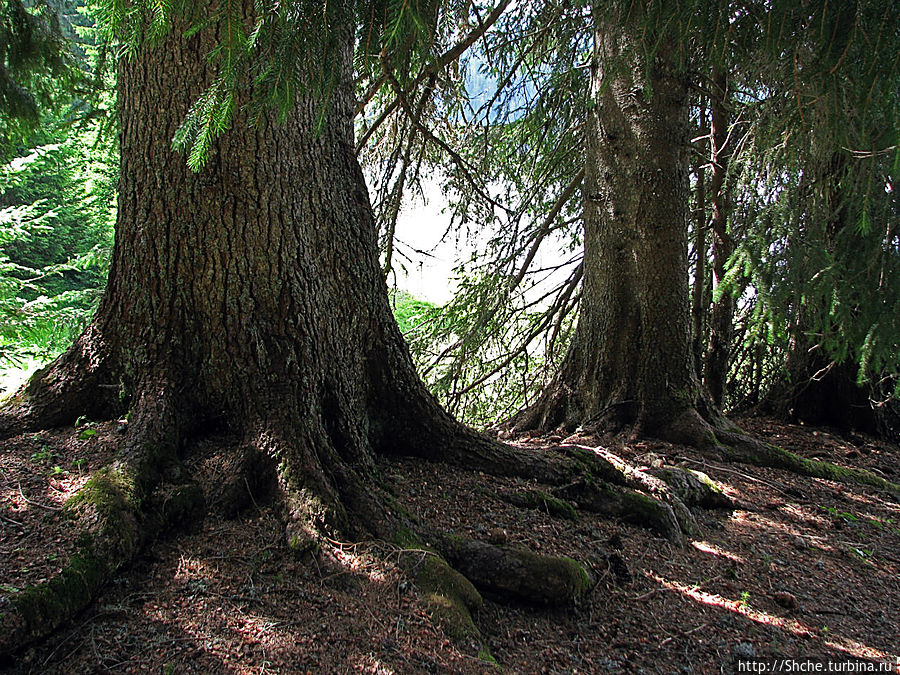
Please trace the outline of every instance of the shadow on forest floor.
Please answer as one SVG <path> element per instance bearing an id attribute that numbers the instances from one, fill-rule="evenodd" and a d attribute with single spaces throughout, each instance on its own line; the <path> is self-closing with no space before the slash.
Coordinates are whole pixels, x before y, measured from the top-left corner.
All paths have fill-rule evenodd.
<path id="1" fill-rule="evenodd" d="M 739 502 L 738 510 L 697 512 L 700 531 L 681 549 L 638 528 L 585 514 L 573 521 L 511 506 L 500 494 L 540 486 L 411 460 L 382 461 L 381 470 L 396 486 L 399 500 L 428 522 L 459 534 L 576 558 L 595 568 L 598 586 L 577 608 L 562 610 L 486 603 L 477 620 L 491 652 L 507 673 L 733 672 L 735 656 L 895 659 L 900 655 L 900 505 L 869 489 L 796 476 L 782 471 L 707 461 L 688 448 L 653 442 L 606 446 L 631 462 L 648 465 L 664 460 L 707 472 Z M 237 518 L 226 519 L 214 508 L 195 532 L 156 541 L 84 612 L 45 641 L 4 664 L 10 673 L 135 672 L 178 673 L 341 673 L 498 672 L 452 642 L 429 621 L 411 583 L 396 566 L 396 550 L 382 543 L 336 544 L 330 560 L 314 567 L 297 562 L 282 548 L 283 530 L 271 505 L 253 502 Z M 84 429 L 30 434 L 3 443 L 0 459 L 0 603 L 20 586 L 50 575 L 69 551 L 56 509 L 80 484 L 81 477 L 108 460 L 116 425 L 97 425 Z M 747 419 L 748 431 L 804 455 L 873 470 L 896 482 L 900 465 L 900 449 L 873 439 Z M 192 462 L 213 505 L 228 461 L 228 438 L 203 440 Z M 624 564 L 613 573 L 599 560 L 615 550 Z M 601 440 L 579 436 L 566 441 L 596 447 Z M 547 438 L 521 441 L 546 445 Z"/>

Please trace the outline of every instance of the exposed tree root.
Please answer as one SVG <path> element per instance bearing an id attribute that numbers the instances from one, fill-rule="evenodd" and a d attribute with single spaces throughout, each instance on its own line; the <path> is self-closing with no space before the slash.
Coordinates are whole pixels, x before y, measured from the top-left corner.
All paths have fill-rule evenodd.
<path id="1" fill-rule="evenodd" d="M 648 478 L 643 482 L 630 479 L 621 466 L 589 448 L 562 446 L 559 451 L 509 446 L 453 422 L 441 428 L 439 436 L 425 436 L 426 442 L 389 448 L 391 453 L 417 457 L 485 472 L 494 475 L 533 479 L 552 487 L 552 496 L 577 502 L 579 507 L 652 529 L 674 543 L 682 543 L 681 530 L 691 532 L 696 525 L 689 511 L 674 495 L 663 489 L 660 481 Z M 643 494 L 651 482 L 658 495 Z M 437 416 L 446 418 L 446 413 L 439 409 Z"/>
<path id="2" fill-rule="evenodd" d="M 648 436 L 674 443 L 688 445 L 714 457 L 765 467 L 787 470 L 805 476 L 871 486 L 900 496 L 900 486 L 864 470 L 841 467 L 828 462 L 803 458 L 789 451 L 753 438 L 719 413 L 704 396 L 700 396 L 697 407 L 687 407 L 681 415 L 663 426 L 649 426 L 641 417 L 634 401 L 624 401 L 607 406 L 582 425 L 583 430 L 617 434 L 626 432 L 633 437 Z M 550 430 L 547 425 L 550 421 L 572 428 L 583 416 L 575 392 L 558 382 L 556 388 L 546 393 L 534 406 L 521 412 L 504 426 L 515 432 L 536 429 Z M 630 479 L 636 478 L 652 493 L 657 494 L 639 475 L 629 474 Z M 604 473 L 603 478 L 617 483 L 614 473 Z M 681 510 L 677 504 L 673 504 L 677 514 Z M 634 487 L 641 488 L 629 482 Z"/>
<path id="3" fill-rule="evenodd" d="M 840 467 L 832 463 L 804 458 L 780 447 L 760 441 L 741 431 L 738 427 L 717 415 L 712 423 L 703 418 L 692 408 L 661 434 L 664 440 L 691 445 L 714 458 L 746 463 L 756 466 L 787 470 L 799 475 L 836 481 L 870 486 L 900 496 L 900 486 L 862 469 Z"/>
<path id="4" fill-rule="evenodd" d="M 175 406 L 166 386 L 149 386 L 133 408 L 135 419 L 118 455 L 111 465 L 97 472 L 64 506 L 64 513 L 81 532 L 75 552 L 60 573 L 47 582 L 24 589 L 0 614 L 0 621 L 10 629 L 0 634 L 0 653 L 7 653 L 50 633 L 86 606 L 117 569 L 130 561 L 145 542 L 166 528 L 196 521 L 197 513 L 203 510 L 202 493 L 195 484 L 166 484 L 162 490 L 154 492 L 161 482 L 163 466 L 175 458 L 179 434 L 176 421 Z"/>
<path id="5" fill-rule="evenodd" d="M 743 462 L 757 466 L 787 470 L 800 475 L 846 483 L 870 486 L 890 493 L 900 500 L 900 485 L 887 480 L 866 470 L 840 466 L 824 461 L 804 458 L 780 447 L 753 439 L 742 434 L 720 433 L 716 436 L 725 443 L 718 447 L 716 454 L 731 461 Z"/>
<path id="6" fill-rule="evenodd" d="M 674 544 L 681 545 L 683 542 L 681 525 L 671 505 L 649 496 L 617 485 L 589 480 L 581 479 L 557 488 L 552 491 L 555 496 L 569 500 L 581 508 L 613 518 L 617 518 L 629 523 L 654 530 Z"/>
<path id="7" fill-rule="evenodd" d="M 94 420 L 111 419 L 124 412 L 127 402 L 121 383 L 114 375 L 115 369 L 93 325 L 81 335 L 67 352 L 34 374 L 22 388 L 8 399 L 0 410 L 0 439 L 26 432 L 72 424 L 82 414 Z"/>
<path id="8" fill-rule="evenodd" d="M 527 550 L 490 544 L 435 532 L 427 534 L 428 544 L 411 530 L 400 530 L 397 539 L 402 545 L 400 563 L 413 578 L 433 619 L 443 625 L 445 630 L 452 638 L 473 648 L 483 660 L 493 661 L 473 617 L 483 603 L 481 591 L 499 600 L 544 605 L 572 605 L 591 590 L 594 581 L 580 564 L 569 558 L 536 554 Z"/>
<path id="9" fill-rule="evenodd" d="M 541 555 L 522 549 L 498 546 L 485 542 L 469 540 L 455 537 L 444 537 L 440 547 L 450 563 L 479 589 L 499 599 L 546 605 L 573 605 L 592 588 L 593 582 L 583 567 L 572 559 L 562 557 Z"/>
<path id="10" fill-rule="evenodd" d="M 568 501 L 539 490 L 526 490 L 524 491 L 509 491 L 498 494 L 497 497 L 520 508 L 539 510 L 545 512 L 551 516 L 562 519 L 574 521 L 578 519 L 577 509 Z"/>
<path id="11" fill-rule="evenodd" d="M 65 505 L 65 513 L 85 528 L 76 551 L 61 572 L 47 583 L 25 588 L 2 612 L 2 624 L 8 629 L 0 633 L 0 653 L 7 653 L 31 641 L 47 635 L 86 606 L 115 570 L 130 559 L 138 549 L 143 530 L 139 525 L 138 510 L 129 478 L 112 471 L 103 471 L 96 474 L 81 491 Z"/>
<path id="12" fill-rule="evenodd" d="M 427 610 L 435 622 L 441 624 L 448 635 L 457 642 L 466 643 L 484 660 L 492 660 L 488 649 L 484 646 L 482 637 L 473 617 L 483 604 L 482 597 L 470 581 L 447 563 L 442 556 L 426 548 L 416 547 L 404 550 L 400 558 L 401 565 L 414 580 Z"/>
<path id="13" fill-rule="evenodd" d="M 573 604 L 592 587 L 590 575 L 576 561 L 478 541 L 469 541 L 429 530 L 392 497 L 389 486 L 380 482 L 367 439 L 346 425 L 305 420 L 302 437 L 282 416 L 261 416 L 246 424 L 236 469 L 221 489 L 226 509 L 234 513 L 253 502 L 252 494 L 279 494 L 284 513 L 286 544 L 300 556 L 318 556 L 329 550 L 331 538 L 380 539 L 402 546 L 402 564 L 414 577 L 433 616 L 444 623 L 451 637 L 471 643 L 482 657 L 490 660 L 473 617 L 481 603 L 480 591 L 502 600 L 540 604 Z M 197 523 L 204 507 L 202 493 L 182 475 L 178 454 L 191 432 L 177 389 L 166 376 L 144 382 L 132 404 L 126 439 L 114 463 L 96 474 L 65 508 L 85 533 L 77 552 L 57 578 L 20 594 L 2 618 L 13 628 L 2 637 L 0 652 L 7 653 L 52 631 L 85 606 L 117 569 L 131 560 L 146 542 L 176 525 Z M 575 517 L 577 508 L 595 511 L 652 529 L 676 544 L 691 527 L 690 511 L 662 481 L 624 466 L 618 459 L 585 447 L 568 446 L 555 453 L 507 446 L 467 429 L 447 427 L 442 453 L 423 443 L 416 455 L 501 475 L 536 479 L 549 486 L 547 493 L 530 493 L 523 498 L 528 505 L 541 507 L 563 517 Z"/>

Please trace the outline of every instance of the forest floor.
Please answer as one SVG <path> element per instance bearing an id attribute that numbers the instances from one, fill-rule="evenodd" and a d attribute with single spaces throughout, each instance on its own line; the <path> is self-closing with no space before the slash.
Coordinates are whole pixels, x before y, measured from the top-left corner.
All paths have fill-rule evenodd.
<path id="1" fill-rule="evenodd" d="M 613 444 L 608 440 L 579 436 L 564 441 L 591 447 L 602 445 L 635 464 L 671 463 L 705 471 L 739 502 L 736 511 L 698 511 L 699 532 L 680 549 L 640 528 L 582 513 L 573 522 L 513 506 L 497 495 L 538 485 L 412 460 L 382 460 L 380 468 L 396 485 L 398 498 L 426 521 L 463 535 L 572 557 L 597 570 L 598 585 L 576 608 L 559 609 L 486 603 L 475 619 L 500 670 L 477 659 L 469 646 L 454 644 L 428 617 L 412 582 L 396 567 L 397 548 L 381 543 L 337 543 L 331 564 L 311 567 L 294 560 L 283 546 L 283 529 L 272 504 L 256 503 L 229 520 L 216 507 L 223 476 L 229 471 L 228 439 L 213 436 L 199 443 L 190 461 L 208 496 L 209 514 L 193 531 L 160 538 L 117 575 L 90 607 L 47 639 L 0 663 L 0 671 L 15 673 L 618 673 L 732 673 L 738 656 L 891 659 L 900 658 L 900 504 L 873 490 L 737 464 L 710 462 L 688 448 L 661 443 Z M 0 443 L 0 604 L 24 586 L 54 575 L 73 547 L 74 532 L 62 526 L 61 505 L 94 471 L 108 461 L 120 439 L 115 423 L 26 435 Z M 753 418 L 740 421 L 748 431 L 800 454 L 873 471 L 900 482 L 900 448 L 874 439 Z M 527 445 L 551 445 L 564 439 L 554 437 L 519 440 Z M 611 552 L 623 563 L 605 573 Z"/>

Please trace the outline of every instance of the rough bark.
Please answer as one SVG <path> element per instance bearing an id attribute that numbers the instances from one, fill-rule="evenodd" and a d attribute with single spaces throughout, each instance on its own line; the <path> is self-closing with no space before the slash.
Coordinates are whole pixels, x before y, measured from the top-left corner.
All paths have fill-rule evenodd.
<path id="1" fill-rule="evenodd" d="M 717 457 L 792 470 L 803 474 L 864 483 L 897 492 L 900 488 L 866 472 L 856 472 L 805 459 L 749 437 L 726 419 L 701 389 L 695 371 L 692 349 L 687 244 L 689 148 L 688 80 L 679 68 L 672 42 L 647 33 L 639 7 L 632 5 L 626 14 L 597 1 L 593 5 L 594 53 L 591 74 L 591 103 L 586 123 L 586 155 L 584 193 L 584 283 L 577 330 L 559 373 L 535 404 L 511 420 L 515 431 L 581 427 L 616 432 L 629 429 L 632 433 L 690 445 Z M 724 264 L 726 239 L 724 190 L 717 190 L 718 262 Z M 716 121 L 719 152 L 726 147 L 727 121 L 720 106 Z M 656 45 L 649 57 L 645 45 Z"/>
<path id="2" fill-rule="evenodd" d="M 118 80 L 121 121 L 120 189 L 116 239 L 108 285 L 95 319 L 71 350 L 38 374 L 0 413 L 0 436 L 71 423 L 82 414 L 101 419 L 128 412 L 127 434 L 118 459 L 77 498 L 90 500 L 99 516 L 87 521 L 93 543 L 63 576 L 3 609 L 0 620 L 17 628 L 0 645 L 4 653 L 50 630 L 80 609 L 119 566 L 126 563 L 154 531 L 148 524 L 178 520 L 178 513 L 151 514 L 167 468 L 178 462 L 196 431 L 214 423 L 243 438 L 244 466 L 268 466 L 285 514 L 287 544 L 301 555 L 315 555 L 327 546 L 327 537 L 385 539 L 414 548 L 434 560 L 451 553 L 462 567 L 468 552 L 492 563 L 494 576 L 504 577 L 504 565 L 514 565 L 521 578 L 522 555 L 435 537 L 437 552 L 423 544 L 425 527 L 396 507 L 375 472 L 377 453 L 410 455 L 498 473 L 530 476 L 555 486 L 592 473 L 590 458 L 540 454 L 506 447 L 461 425 L 445 412 L 421 383 L 390 309 L 385 282 L 378 261 L 375 223 L 353 142 L 352 29 L 347 21 L 334 56 L 341 81 L 324 103 L 302 99 L 281 124 L 265 114 L 251 122 L 246 117 L 247 88 L 239 90 L 233 129 L 214 143 L 206 168 L 194 174 L 170 144 L 178 125 L 215 75 L 205 58 L 220 40 L 213 25 L 188 38 L 177 35 L 154 45 L 142 45 L 135 57 L 121 60 Z M 429 564 L 447 573 L 428 576 L 427 591 L 437 604 L 463 619 L 477 603 L 444 561 Z M 530 569 L 574 579 L 569 596 L 553 590 L 544 599 L 571 602 L 585 589 L 572 561 L 531 557 Z M 523 594 L 540 585 L 520 582 Z M 243 3 L 249 17 L 255 3 Z"/>
<path id="3" fill-rule="evenodd" d="M 764 411 L 790 422 L 833 427 L 845 430 L 854 430 L 875 435 L 891 435 L 873 402 L 877 397 L 871 396 L 868 386 L 857 384 L 857 364 L 847 361 L 837 364 L 831 362 L 817 351 L 801 351 L 798 345 L 787 360 L 785 379 L 771 392 L 761 406 Z"/>
<path id="4" fill-rule="evenodd" d="M 694 225 L 694 251 L 696 258 L 692 291 L 692 334 L 695 371 L 699 379 L 702 375 L 705 349 L 704 342 L 707 308 L 707 235 L 706 154 L 709 142 L 705 137 L 699 146 L 695 160 L 694 173 L 696 177 Z M 699 133 L 701 137 L 708 136 L 709 131 L 706 119 L 707 113 L 705 96 L 701 96 L 699 107 L 700 124 Z"/>
<path id="5" fill-rule="evenodd" d="M 640 17 L 618 15 L 616 11 L 599 4 L 594 7 L 595 57 L 592 69 L 592 104 L 587 123 L 584 218 L 585 234 L 584 287 L 575 336 L 560 373 L 537 404 L 516 419 L 517 428 L 548 428 L 598 423 L 607 426 L 636 425 L 641 433 L 664 435 L 673 423 L 695 407 L 700 392 L 692 355 L 687 245 L 688 190 L 688 82 L 678 69 L 673 51 L 664 41 L 648 63 L 641 44 Z"/>

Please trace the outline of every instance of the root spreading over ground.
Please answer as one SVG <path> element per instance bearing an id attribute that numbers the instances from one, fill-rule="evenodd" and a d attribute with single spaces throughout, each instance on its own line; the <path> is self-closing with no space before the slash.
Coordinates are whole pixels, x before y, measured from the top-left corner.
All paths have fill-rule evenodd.
<path id="1" fill-rule="evenodd" d="M 658 497 L 678 524 L 680 543 L 664 530 L 632 525 L 623 515 L 588 508 L 599 493 L 583 479 L 556 484 L 404 458 L 379 458 L 376 467 L 394 506 L 422 532 L 409 541 L 320 542 L 319 548 L 298 553 L 285 545 L 284 507 L 276 492 L 241 471 L 248 458 L 237 439 L 212 434 L 194 442 L 179 475 L 163 476 L 153 505 L 128 506 L 128 490 L 109 467 L 127 432 L 112 423 L 21 435 L 3 442 L 0 523 L 0 613 L 21 602 L 24 589 L 64 584 L 95 596 L 45 638 L 5 655 L 3 665 L 13 673 L 161 670 L 165 672 L 492 672 L 491 658 L 512 672 L 673 672 L 687 664 L 701 673 L 729 666 L 735 654 L 885 658 L 897 656 L 900 554 L 900 507 L 889 491 L 711 458 L 690 448 L 658 442 L 621 443 L 585 435 L 556 440 L 554 454 L 572 459 L 589 450 L 603 461 L 628 465 L 620 485 L 604 483 L 606 491 Z M 751 419 L 747 430 L 810 461 L 823 460 L 897 481 L 898 448 L 862 436 L 843 436 Z M 119 530 L 147 533 L 130 542 L 138 553 L 131 563 L 107 571 L 95 590 L 91 574 L 79 573 L 85 532 L 101 533 L 109 515 L 95 511 L 87 495 L 99 493 L 121 501 Z M 555 561 L 549 585 L 529 589 L 528 565 Z M 478 574 L 496 564 L 528 571 L 521 577 Z M 546 450 L 547 438 L 519 441 L 523 453 Z M 722 491 L 693 493 L 706 479 Z M 142 521 L 135 526 L 126 519 L 131 511 Z"/>

